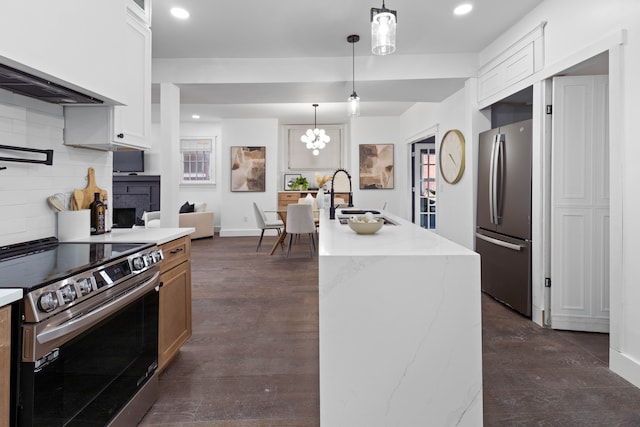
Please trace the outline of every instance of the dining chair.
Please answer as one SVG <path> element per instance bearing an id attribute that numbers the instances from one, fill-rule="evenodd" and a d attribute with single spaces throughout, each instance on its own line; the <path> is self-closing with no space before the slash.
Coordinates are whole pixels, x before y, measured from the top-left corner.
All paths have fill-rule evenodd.
<path id="1" fill-rule="evenodd" d="M 269 220 L 266 215 L 264 211 L 258 206 L 256 202 L 253 202 L 253 204 L 256 220 L 258 226 L 261 230 L 261 234 L 258 243 L 257 247 L 256 252 L 260 249 L 264 234 L 266 230 L 272 229 L 276 230 L 279 235 L 284 227 L 284 223 L 281 219 L 273 220 Z"/>
<path id="2" fill-rule="evenodd" d="M 141 219 L 143 220 L 145 229 L 146 228 L 156 228 L 160 227 L 160 211 L 154 211 L 148 212 L 144 211 Z"/>
<path id="3" fill-rule="evenodd" d="M 312 204 L 289 204 L 287 207 L 287 211 L 286 232 L 289 236 L 289 244 L 287 252 L 287 258 L 289 257 L 294 235 L 298 236 L 303 234 L 307 234 L 309 238 L 309 244 L 310 256 L 313 257 L 313 251 L 315 248 L 315 242 L 314 235 L 316 231 L 316 227 L 313 215 Z"/>

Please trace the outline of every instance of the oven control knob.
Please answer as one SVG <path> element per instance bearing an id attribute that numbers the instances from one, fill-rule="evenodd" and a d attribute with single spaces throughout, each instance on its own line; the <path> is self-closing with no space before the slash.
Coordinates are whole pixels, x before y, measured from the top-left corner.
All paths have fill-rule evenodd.
<path id="1" fill-rule="evenodd" d="M 153 258 L 156 263 L 162 261 L 163 257 L 162 255 L 162 251 L 159 249 L 157 250 L 155 250 L 152 254 Z"/>
<path id="2" fill-rule="evenodd" d="M 55 292 L 46 292 L 41 295 L 38 300 L 38 305 L 41 310 L 45 312 L 50 312 L 54 310 L 58 307 L 58 301 Z"/>
<path id="3" fill-rule="evenodd" d="M 132 262 L 134 270 L 142 270 L 145 266 L 145 262 L 143 258 L 144 257 L 136 257 L 138 258 L 134 258 Z"/>
<path id="4" fill-rule="evenodd" d="M 66 304 L 70 303 L 76 299 L 77 297 L 76 291 L 73 285 L 69 284 L 61 288 L 60 291 L 63 301 Z"/>
<path id="5" fill-rule="evenodd" d="M 92 291 L 92 285 L 89 279 L 83 279 L 77 282 L 81 295 L 84 296 L 88 294 Z"/>

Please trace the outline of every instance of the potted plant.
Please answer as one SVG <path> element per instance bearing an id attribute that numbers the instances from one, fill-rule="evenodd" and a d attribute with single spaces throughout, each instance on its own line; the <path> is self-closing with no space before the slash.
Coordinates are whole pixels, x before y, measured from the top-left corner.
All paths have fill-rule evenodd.
<path id="1" fill-rule="evenodd" d="M 308 187 L 308 182 L 306 178 L 301 176 L 296 179 L 296 180 L 292 182 L 291 186 L 292 190 L 301 190 L 306 191 Z"/>

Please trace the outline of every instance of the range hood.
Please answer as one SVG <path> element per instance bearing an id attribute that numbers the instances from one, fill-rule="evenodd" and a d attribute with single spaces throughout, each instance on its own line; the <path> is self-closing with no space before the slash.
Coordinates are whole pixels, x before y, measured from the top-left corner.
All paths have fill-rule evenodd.
<path id="1" fill-rule="evenodd" d="M 55 104 L 68 105 L 91 104 L 104 104 L 102 100 L 81 93 L 63 86 L 6 65 L 0 64 L 0 89 L 4 89 L 25 96 Z"/>

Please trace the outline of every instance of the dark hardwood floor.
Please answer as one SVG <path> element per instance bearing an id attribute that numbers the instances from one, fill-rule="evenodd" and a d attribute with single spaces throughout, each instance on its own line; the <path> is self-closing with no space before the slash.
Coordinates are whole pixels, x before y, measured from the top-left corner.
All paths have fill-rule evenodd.
<path id="1" fill-rule="evenodd" d="M 266 237 L 260 252 L 255 251 L 257 238 L 218 238 L 192 241 L 193 335 L 170 366 L 160 377 L 160 398 L 143 420 L 140 426 L 191 427 L 319 426 L 317 257 L 309 258 L 307 243 L 304 237 L 293 249 L 289 260 L 279 250 L 272 257 L 267 254 L 276 237 Z M 483 369 L 485 426 L 640 426 L 640 391 L 608 370 L 608 335 L 564 332 L 543 329 L 483 294 Z"/>

